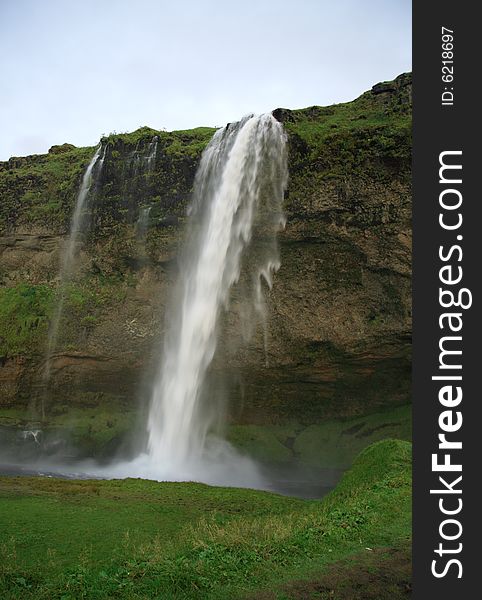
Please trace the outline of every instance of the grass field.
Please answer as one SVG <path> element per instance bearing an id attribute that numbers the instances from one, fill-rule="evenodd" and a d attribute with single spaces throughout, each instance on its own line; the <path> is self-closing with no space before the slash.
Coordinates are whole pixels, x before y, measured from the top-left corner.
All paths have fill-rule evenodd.
<path id="1" fill-rule="evenodd" d="M 11 477 L 0 479 L 0 597 L 6 599 L 53 599 L 102 598 L 157 599 L 206 598 L 219 599 L 242 598 L 402 598 L 408 560 L 411 519 L 411 446 L 408 442 L 388 440 L 374 444 L 361 453 L 336 489 L 322 501 L 306 501 L 253 490 L 215 487 L 192 483 L 159 483 L 140 480 L 106 481 L 73 481 Z M 353 595 L 352 577 L 371 578 L 376 596 Z M 336 594 L 322 596 L 315 590 L 332 585 Z M 402 578 L 399 566 L 405 564 Z"/>

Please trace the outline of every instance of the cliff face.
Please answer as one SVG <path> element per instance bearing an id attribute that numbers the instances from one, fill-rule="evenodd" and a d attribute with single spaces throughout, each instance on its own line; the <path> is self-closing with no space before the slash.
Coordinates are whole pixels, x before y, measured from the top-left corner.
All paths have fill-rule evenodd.
<path id="1" fill-rule="evenodd" d="M 411 200 L 410 191 L 411 77 L 405 73 L 392 82 L 377 85 L 352 103 L 299 110 L 276 109 L 274 116 L 283 123 L 288 134 L 290 179 L 285 208 L 287 223 L 279 238 L 282 265 L 267 296 L 269 316 L 266 347 L 260 326 L 246 347 L 236 343 L 236 293 L 233 289 L 232 310 L 224 319 L 222 341 L 211 372 L 213 395 L 230 388 L 230 420 L 239 423 L 315 423 L 331 417 L 354 416 L 409 402 L 411 310 Z M 76 275 L 68 288 L 58 343 L 52 362 L 52 377 L 48 390 L 42 382 L 46 335 L 58 283 L 59 262 L 82 174 L 94 150 L 67 145 L 53 147 L 48 155 L 14 158 L 0 165 L 0 283 L 0 411 L 4 423 L 24 423 L 42 415 L 58 428 L 77 421 L 87 437 L 102 429 L 122 430 L 148 393 L 149 375 L 155 367 L 153 350 L 162 342 L 163 315 L 177 267 L 176 258 L 182 238 L 196 168 L 202 151 L 214 131 L 207 128 L 169 133 L 143 128 L 131 134 L 111 135 L 102 142 L 107 146 L 104 167 L 94 193 L 89 232 L 81 248 Z M 155 142 L 155 161 L 148 162 Z"/>

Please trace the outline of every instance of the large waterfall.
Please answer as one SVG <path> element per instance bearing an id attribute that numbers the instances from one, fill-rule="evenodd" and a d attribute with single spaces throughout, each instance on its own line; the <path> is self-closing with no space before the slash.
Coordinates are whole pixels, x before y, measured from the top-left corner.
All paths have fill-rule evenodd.
<path id="1" fill-rule="evenodd" d="M 148 453 L 160 465 L 186 465 L 204 454 L 207 448 L 207 436 L 211 423 L 210 415 L 201 402 L 206 373 L 216 351 L 217 329 L 220 310 L 226 305 L 231 286 L 238 281 L 243 253 L 251 239 L 253 224 L 258 210 L 275 210 L 271 220 L 273 228 L 279 227 L 282 218 L 281 205 L 286 174 L 284 133 L 281 126 L 270 114 L 259 117 L 252 117 L 218 131 L 204 153 L 196 178 L 191 220 L 193 221 L 190 233 L 193 237 L 184 254 L 176 298 L 168 318 L 170 326 L 151 402 L 148 425 Z M 267 271 L 279 264 L 276 256 L 265 265 Z M 269 205 L 259 206 L 264 201 Z"/>
<path id="2" fill-rule="evenodd" d="M 84 228 L 85 224 L 89 198 L 101 173 L 107 147 L 100 144 L 97 148 L 91 160 L 84 173 L 76 200 L 74 211 L 72 216 L 69 236 L 62 254 L 59 277 L 60 281 L 59 293 L 48 333 L 45 364 L 43 376 L 46 383 L 50 378 L 52 356 L 56 346 L 61 318 L 64 310 L 66 286 L 70 281 L 74 271 L 76 251 L 80 235 Z"/>
<path id="3" fill-rule="evenodd" d="M 215 355 L 222 311 L 227 308 L 232 287 L 239 281 L 242 270 L 248 271 L 246 303 L 252 308 L 243 311 L 244 321 L 264 321 L 265 304 L 262 295 L 262 279 L 271 287 L 272 273 L 280 266 L 275 234 L 284 224 L 282 204 L 287 178 L 286 139 L 281 125 L 269 113 L 258 117 L 252 116 L 217 131 L 204 153 L 195 179 L 193 200 L 190 210 L 187 240 L 181 257 L 179 278 L 166 317 L 166 337 L 152 394 L 148 419 L 147 452 L 131 463 L 118 466 L 118 472 L 157 479 L 194 480 L 217 484 L 257 486 L 262 485 L 255 466 L 248 458 L 238 455 L 232 447 L 213 432 L 215 416 L 209 401 L 210 390 L 206 386 L 207 371 Z M 254 228 L 262 242 L 252 240 Z M 244 329 L 252 331 L 255 325 L 251 322 Z"/>

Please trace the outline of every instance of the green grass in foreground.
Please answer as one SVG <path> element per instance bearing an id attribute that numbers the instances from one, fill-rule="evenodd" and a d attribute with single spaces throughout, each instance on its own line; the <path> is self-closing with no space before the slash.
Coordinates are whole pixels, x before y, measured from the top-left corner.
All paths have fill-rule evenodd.
<path id="1" fill-rule="evenodd" d="M 65 481 L 44 479 L 0 478 L 0 561 L 0 597 L 7 599 L 28 599 L 127 598 L 131 599 L 234 598 L 268 588 L 271 597 L 289 598 L 281 586 L 290 581 L 306 578 L 350 555 L 360 556 L 377 548 L 406 546 L 411 531 L 411 446 L 408 442 L 387 440 L 372 445 L 361 453 L 336 489 L 322 501 L 305 501 L 252 490 L 218 488 L 190 483 L 158 483 L 139 480 L 111 481 Z"/>

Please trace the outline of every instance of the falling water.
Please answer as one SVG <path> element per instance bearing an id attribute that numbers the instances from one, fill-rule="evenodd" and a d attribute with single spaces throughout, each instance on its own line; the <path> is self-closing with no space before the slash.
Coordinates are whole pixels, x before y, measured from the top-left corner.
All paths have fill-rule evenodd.
<path id="1" fill-rule="evenodd" d="M 158 136 L 154 136 L 147 146 L 145 150 L 142 147 L 143 142 L 139 140 L 134 151 L 132 153 L 130 158 L 134 175 L 140 174 L 144 171 L 150 173 L 154 170 L 158 144 L 159 139 Z"/>
<path id="2" fill-rule="evenodd" d="M 45 366 L 43 375 L 44 381 L 49 382 L 51 371 L 51 358 L 56 346 L 60 323 L 64 307 L 66 286 L 72 278 L 75 264 L 75 253 L 79 238 L 85 224 L 87 203 L 91 194 L 92 187 L 98 179 L 101 173 L 105 157 L 107 147 L 100 144 L 97 148 L 83 176 L 77 197 L 71 221 L 70 231 L 66 246 L 61 259 L 60 274 L 60 292 L 50 325 L 47 342 Z"/>
<path id="3" fill-rule="evenodd" d="M 158 141 L 158 136 L 155 136 L 151 142 L 149 143 L 148 148 L 146 160 L 147 172 L 151 172 L 154 170 L 157 151 Z"/>
<path id="4" fill-rule="evenodd" d="M 26 430 L 22 431 L 20 435 L 22 440 L 33 440 L 36 445 L 40 446 L 41 442 L 40 443 L 40 439 L 42 432 L 42 430 L 37 429 L 35 430 Z"/>
<path id="5" fill-rule="evenodd" d="M 142 207 L 139 212 L 139 216 L 136 225 L 137 257 L 140 265 L 147 259 L 146 247 L 148 228 L 149 230 L 149 217 L 152 207 Z"/>
<path id="6" fill-rule="evenodd" d="M 217 132 L 203 156 L 196 178 L 192 219 L 200 218 L 200 229 L 194 243 L 187 249 L 180 280 L 180 302 L 175 303 L 174 314 L 169 315 L 169 322 L 175 324 L 168 337 L 152 399 L 148 425 L 149 434 L 148 451 L 153 459 L 164 465 L 185 464 L 202 455 L 206 449 L 206 440 L 212 421 L 200 402 L 207 371 L 216 350 L 218 321 L 221 307 L 226 305 L 231 286 L 239 279 L 243 252 L 251 240 L 253 225 L 258 209 L 271 212 L 275 206 L 272 224 L 275 229 L 280 226 L 282 218 L 281 205 L 286 178 L 285 141 L 282 127 L 270 114 L 259 117 L 252 117 Z M 280 265 L 277 259 L 268 262 L 267 272 Z M 259 206 L 264 199 L 265 205 Z"/>
<path id="7" fill-rule="evenodd" d="M 137 238 L 139 242 L 143 242 L 146 236 L 149 224 L 149 215 L 152 207 L 144 207 L 140 209 L 138 218 L 136 226 L 136 232 Z"/>
<path id="8" fill-rule="evenodd" d="M 275 234 L 284 224 L 282 204 L 287 178 L 286 141 L 282 126 L 270 114 L 257 117 L 247 117 L 238 123 L 230 124 L 216 133 L 204 153 L 196 176 L 187 242 L 182 255 L 179 279 L 167 315 L 167 334 L 152 395 L 148 420 L 147 452 L 130 463 L 118 465 L 114 474 L 142 476 L 155 479 L 194 480 L 218 484 L 264 487 L 253 461 L 237 453 L 232 447 L 213 432 L 215 416 L 209 406 L 209 390 L 206 385 L 207 372 L 216 352 L 221 312 L 227 308 L 232 286 L 239 282 L 245 259 L 253 246 L 253 231 L 264 240 L 261 248 L 246 263 L 251 275 L 253 313 L 264 313 L 265 305 L 261 298 L 261 278 L 271 285 L 272 273 L 280 266 Z"/>

